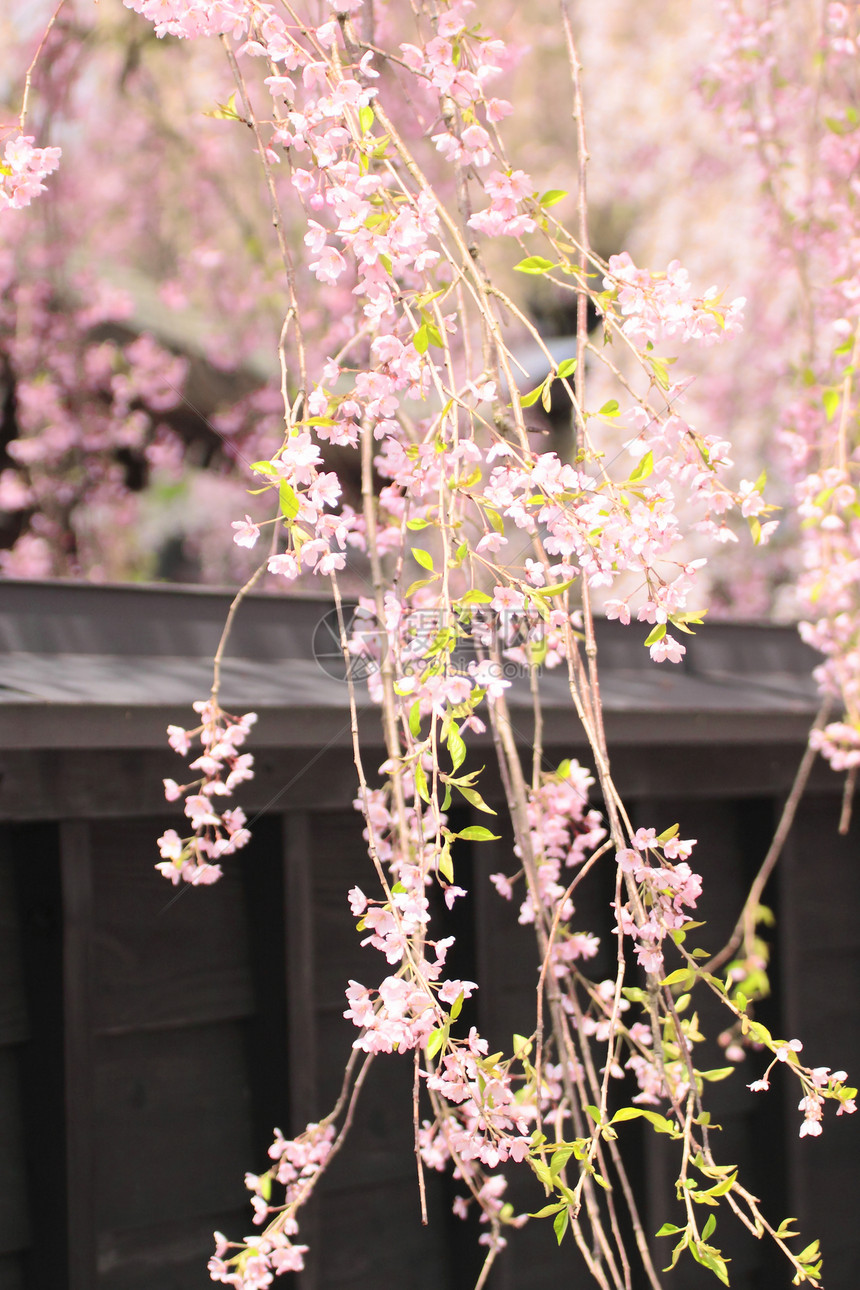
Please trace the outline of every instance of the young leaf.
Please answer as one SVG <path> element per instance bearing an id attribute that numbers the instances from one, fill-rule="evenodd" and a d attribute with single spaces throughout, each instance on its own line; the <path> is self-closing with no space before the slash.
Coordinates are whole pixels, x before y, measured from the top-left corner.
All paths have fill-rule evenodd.
<path id="1" fill-rule="evenodd" d="M 538 255 L 534 255 L 526 258 L 513 267 L 520 272 L 531 274 L 540 275 L 555 267 L 554 262 Z"/>
<path id="2" fill-rule="evenodd" d="M 557 377 L 560 379 L 566 379 L 575 372 L 577 364 L 577 359 L 571 358 L 562 361 L 557 370 Z"/>
<path id="3" fill-rule="evenodd" d="M 521 407 L 526 408 L 533 406 L 542 397 L 545 383 L 542 384 L 524 395 L 520 395 L 520 403 Z"/>
<path id="4" fill-rule="evenodd" d="M 654 466 L 653 452 L 649 450 L 641 459 L 631 474 L 630 479 L 630 483 L 638 483 L 643 481 L 652 474 Z"/>
<path id="5" fill-rule="evenodd" d="M 430 804 L 430 797 L 427 782 L 426 774 L 420 762 L 416 762 L 414 770 L 415 784 L 417 792 L 424 802 Z"/>
<path id="6" fill-rule="evenodd" d="M 839 406 L 840 400 L 840 396 L 838 390 L 830 388 L 823 391 L 822 396 L 822 401 L 826 416 L 828 422 L 832 420 Z"/>
<path id="7" fill-rule="evenodd" d="M 543 193 L 539 199 L 539 204 L 543 207 L 550 207 L 556 204 L 565 198 L 568 194 L 566 190 L 550 189 Z"/>
<path id="8" fill-rule="evenodd" d="M 460 793 L 474 806 L 483 812 L 495 815 L 497 812 L 488 806 L 477 791 L 469 787 L 458 784 L 457 787 Z"/>
<path id="9" fill-rule="evenodd" d="M 445 1035 L 444 1028 L 433 1029 L 428 1037 L 425 1046 L 425 1051 L 428 1058 L 432 1059 L 440 1050 L 444 1041 Z"/>
<path id="10" fill-rule="evenodd" d="M 447 741 L 447 745 L 448 751 L 452 759 L 452 768 L 455 772 L 462 765 L 466 757 L 467 752 L 465 743 L 457 730 L 455 728 L 450 731 Z"/>
<path id="11" fill-rule="evenodd" d="M 414 347 L 419 354 L 425 354 L 429 346 L 429 338 L 428 329 L 426 323 L 422 323 L 417 330 L 413 338 L 413 343 Z"/>
<path id="12" fill-rule="evenodd" d="M 421 567 L 430 572 L 434 571 L 433 561 L 431 555 L 423 549 L 412 547 L 411 552 L 413 558 Z"/>
<path id="13" fill-rule="evenodd" d="M 286 521 L 290 521 L 294 519 L 298 513 L 300 504 L 296 493 L 286 481 L 282 481 L 279 490 L 279 503 L 282 515 Z"/>
<path id="14" fill-rule="evenodd" d="M 450 844 L 446 841 L 445 845 L 439 855 L 437 862 L 438 871 L 441 877 L 448 883 L 453 883 L 454 879 L 453 865 L 450 853 Z"/>
<path id="15" fill-rule="evenodd" d="M 666 625 L 663 623 L 658 623 L 649 634 L 645 641 L 645 646 L 649 647 L 654 644 L 663 639 L 666 634 Z"/>
<path id="16" fill-rule="evenodd" d="M 567 1229 L 569 1221 L 569 1210 L 566 1206 L 563 1210 L 558 1213 L 553 1222 L 553 1226 L 559 1247 L 560 1246 Z"/>
<path id="17" fill-rule="evenodd" d="M 539 1211 L 530 1214 L 529 1216 L 535 1218 L 542 1218 L 557 1214 L 566 1207 L 565 1201 L 561 1201 L 553 1204 L 549 1204 L 545 1206 Z"/>
<path id="18" fill-rule="evenodd" d="M 482 826 L 470 825 L 459 832 L 456 836 L 464 840 L 480 841 L 493 840 L 499 840 L 499 835 L 492 834 L 489 830 Z"/>

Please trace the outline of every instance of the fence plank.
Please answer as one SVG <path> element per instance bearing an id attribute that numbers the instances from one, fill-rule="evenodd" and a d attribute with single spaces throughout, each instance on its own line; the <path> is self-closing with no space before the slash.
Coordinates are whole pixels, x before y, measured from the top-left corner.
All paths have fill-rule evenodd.
<path id="1" fill-rule="evenodd" d="M 93 897 L 89 824 L 71 820 L 60 825 L 60 860 L 63 901 L 63 983 L 67 1174 L 68 1178 L 67 1217 L 69 1252 L 69 1290 L 91 1290 L 96 1283 L 95 1203 L 94 1187 L 95 1165 L 93 1123 L 92 993 Z"/>

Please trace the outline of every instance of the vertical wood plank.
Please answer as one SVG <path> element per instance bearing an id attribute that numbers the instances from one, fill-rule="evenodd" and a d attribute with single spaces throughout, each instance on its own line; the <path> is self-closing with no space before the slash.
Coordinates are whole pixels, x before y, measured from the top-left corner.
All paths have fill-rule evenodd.
<path id="1" fill-rule="evenodd" d="M 836 793 L 829 797 L 810 795 L 802 802 L 778 872 L 780 887 L 780 966 L 785 987 L 780 1037 L 803 1040 L 802 1060 L 808 1065 L 847 1069 L 849 1083 L 856 1086 L 860 1063 L 860 1028 L 857 1021 L 857 1000 L 860 993 L 860 824 L 856 802 L 849 835 L 838 835 L 841 800 Z M 790 1213 L 798 1215 L 801 1233 L 808 1240 L 819 1237 L 824 1257 L 824 1279 L 831 1286 L 856 1284 L 860 1270 L 860 1232 L 856 1219 L 857 1161 L 860 1148 L 860 1116 L 835 1117 L 833 1103 L 825 1105 L 823 1136 L 800 1138 L 799 1088 L 786 1072 L 780 1071 L 781 1091 L 774 1080 L 770 1098 L 783 1094 L 785 1139 L 787 1143 Z"/>
<path id="2" fill-rule="evenodd" d="M 310 821 L 307 812 L 286 813 L 283 818 L 284 907 L 289 1091 L 291 1132 L 298 1133 L 319 1114 L 316 1105 L 318 1096 L 312 881 L 311 840 Z M 298 1275 L 299 1290 L 317 1290 L 319 1283 L 319 1224 L 318 1204 L 314 1199 L 301 1217 L 303 1242 L 310 1246 L 304 1271 Z"/>
<path id="3" fill-rule="evenodd" d="M 68 1181 L 67 1223 L 69 1259 L 69 1290 L 92 1290 L 96 1283 L 95 1180 L 93 1099 L 92 998 L 93 891 L 89 823 L 82 821 L 66 821 L 60 825 L 60 859 L 63 906 L 63 1000 L 67 1171 Z"/>
<path id="4" fill-rule="evenodd" d="M 306 812 L 292 812 L 284 816 L 285 911 L 290 1099 L 292 1130 L 298 1133 L 318 1114 L 315 998 L 310 824 Z"/>

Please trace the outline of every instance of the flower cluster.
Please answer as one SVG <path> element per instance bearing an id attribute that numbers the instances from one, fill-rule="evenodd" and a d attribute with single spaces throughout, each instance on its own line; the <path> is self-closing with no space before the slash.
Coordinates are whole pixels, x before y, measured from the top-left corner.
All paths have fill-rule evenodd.
<path id="1" fill-rule="evenodd" d="M 707 345 L 716 343 L 741 330 L 744 298 L 739 296 L 726 307 L 721 306 L 719 288 L 711 287 L 700 297 L 695 295 L 687 272 L 677 260 L 671 262 L 663 275 L 637 268 L 627 251 L 611 257 L 608 263 L 609 273 L 603 280 L 604 287 L 624 319 L 621 330 L 637 346 L 655 345 L 666 339 L 695 340 Z"/>
<path id="2" fill-rule="evenodd" d="M 622 871 L 631 876 L 638 889 L 638 894 L 647 915 L 645 921 L 636 921 L 629 904 L 622 905 L 616 912 L 623 931 L 637 941 L 636 953 L 638 962 L 648 973 L 659 975 L 663 969 L 662 944 L 668 932 L 682 928 L 690 920 L 686 909 L 694 908 L 702 890 L 701 877 L 692 872 L 687 862 L 696 840 L 680 840 L 676 828 L 658 836 L 653 828 L 637 830 L 632 839 L 632 846 L 617 851 L 617 861 Z M 651 863 L 652 856 L 658 860 L 657 866 Z"/>
<path id="3" fill-rule="evenodd" d="M 704 76 L 710 97 L 735 135 L 755 156 L 766 200 L 762 263 L 792 265 L 796 271 L 793 293 L 783 286 L 778 316 L 771 321 L 772 332 L 783 340 L 788 317 L 798 332 L 794 352 L 785 354 L 770 382 L 769 405 L 777 407 L 779 443 L 794 495 L 799 572 L 795 605 L 803 638 L 826 657 L 816 674 L 821 689 L 843 703 L 845 716 L 813 734 L 813 743 L 836 770 L 850 770 L 860 764 L 860 652 L 857 647 L 858 573 L 860 566 L 860 450 L 857 435 L 858 396 L 855 376 L 860 318 L 860 268 L 856 178 L 860 147 L 855 104 L 857 89 L 856 8 L 838 3 L 825 5 L 822 26 L 806 29 L 786 3 L 741 5 L 735 0 L 723 0 L 724 19 L 718 49 Z M 815 90 L 804 82 L 803 71 L 812 43 L 818 59 Z"/>
<path id="4" fill-rule="evenodd" d="M 42 180 L 57 169 L 60 163 L 61 151 L 59 147 L 35 148 L 33 137 L 21 135 L 6 142 L 2 161 L 0 165 L 0 211 L 7 209 L 20 209 L 29 205 L 34 198 L 47 187 Z"/>
<path id="5" fill-rule="evenodd" d="M 829 1067 L 806 1068 L 801 1065 L 797 1055 L 804 1048 L 800 1040 L 793 1040 L 773 1043 L 774 1056 L 763 1076 L 749 1084 L 748 1088 L 753 1092 L 767 1091 L 770 1087 L 769 1074 L 777 1063 L 781 1062 L 792 1067 L 800 1079 L 804 1092 L 797 1108 L 805 1114 L 799 1130 L 799 1137 L 818 1136 L 823 1132 L 822 1122 L 825 1100 L 829 1098 L 838 1101 L 837 1115 L 856 1113 L 856 1089 L 846 1087 L 847 1073 L 841 1070 L 832 1072 Z"/>
<path id="6" fill-rule="evenodd" d="M 215 1233 L 216 1249 L 207 1266 L 212 1280 L 246 1290 L 261 1290 L 272 1283 L 273 1275 L 302 1270 L 308 1246 L 293 1242 L 299 1228 L 294 1213 L 304 1204 L 322 1172 L 334 1143 L 335 1131 L 330 1123 L 311 1123 L 297 1139 L 286 1139 L 278 1129 L 268 1153 L 275 1164 L 262 1175 L 246 1174 L 245 1183 L 252 1196 L 255 1224 L 263 1225 L 272 1213 L 277 1216 L 260 1236 L 248 1237 L 241 1243 L 231 1243 L 220 1233 Z M 281 1184 L 285 1189 L 283 1202 L 271 1205 L 273 1184 Z"/>
<path id="7" fill-rule="evenodd" d="M 154 866 L 175 885 L 181 881 L 205 885 L 217 881 L 222 871 L 217 861 L 246 845 L 250 838 L 245 815 L 241 808 L 219 810 L 214 799 L 232 794 L 238 785 L 253 777 L 253 756 L 240 751 L 257 717 L 253 712 L 236 718 L 225 712 L 211 699 L 194 702 L 193 708 L 202 718 L 201 724 L 191 731 L 175 725 L 168 727 L 168 739 L 171 747 L 182 756 L 187 755 L 198 738 L 203 750 L 189 766 L 199 772 L 199 778 L 183 786 L 172 779 L 164 779 L 165 798 L 173 802 L 191 789 L 196 790 L 186 796 L 184 810 L 194 832 L 183 839 L 170 828 L 158 840 L 162 861 Z"/>

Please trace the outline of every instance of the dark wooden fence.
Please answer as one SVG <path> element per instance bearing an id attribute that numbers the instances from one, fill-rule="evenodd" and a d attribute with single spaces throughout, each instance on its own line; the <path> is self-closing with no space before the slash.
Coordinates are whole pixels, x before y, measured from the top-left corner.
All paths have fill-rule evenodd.
<path id="1" fill-rule="evenodd" d="M 314 664 L 308 643 L 325 607 L 312 600 L 251 599 L 238 625 L 225 678 L 225 704 L 261 713 L 254 742 L 258 773 L 242 800 L 255 819 L 253 842 L 215 887 L 176 892 L 154 874 L 155 838 L 178 817 L 161 796 L 160 781 L 180 764 L 163 744 L 167 722 L 187 723 L 190 700 L 202 695 L 228 600 L 217 593 L 6 583 L 0 597 L 0 1290 L 203 1290 L 214 1228 L 238 1237 L 252 1230 L 243 1174 L 264 1167 L 273 1125 L 293 1132 L 330 1108 L 353 1035 L 342 1016 L 347 978 L 373 981 L 378 955 L 360 948 L 344 893 L 367 873 L 350 753 L 345 687 Z M 725 939 L 759 863 L 798 762 L 815 702 L 808 680 L 810 657 L 788 629 L 715 625 L 694 639 L 684 669 L 653 669 L 634 635 L 601 624 L 604 690 L 615 777 L 643 824 L 681 823 L 683 834 L 701 838 L 695 860 L 706 881 L 709 949 Z M 311 1252 L 300 1290 L 468 1290 L 479 1267 L 475 1230 L 450 1215 L 456 1183 L 430 1177 L 430 1226 L 420 1225 L 411 1144 L 411 1065 L 394 1056 L 377 1059 L 360 1104 L 354 1133 L 302 1228 Z M 810 1061 L 860 1072 L 860 877 L 856 833 L 837 835 L 840 784 L 819 767 L 767 899 L 779 917 L 773 934 L 776 993 L 759 1014 L 782 1037 L 801 1036 Z M 859 1129 L 853 1119 L 828 1120 L 821 1139 L 800 1141 L 796 1088 L 776 1079 L 770 1095 L 752 1095 L 744 1086 L 761 1072 L 754 1056 L 737 1077 L 710 1090 L 722 1158 L 740 1165 L 771 1216 L 797 1215 L 806 1238 L 822 1237 L 828 1290 L 852 1290 L 860 1278 L 860 1237 L 854 1217 Z M 458 942 L 455 974 L 483 981 L 472 1016 L 498 1048 L 532 1024 L 536 964 L 533 940 L 486 880 L 508 864 L 508 841 L 461 849 L 457 880 L 472 892 L 449 917 Z M 492 1278 L 493 1290 L 546 1290 L 577 1281 L 572 1250 L 558 1251 L 548 1223 L 533 1223 L 513 1237 Z M 674 1212 L 672 1160 L 658 1138 L 628 1125 L 636 1181 L 651 1233 Z M 718 1231 L 737 1290 L 788 1286 L 791 1277 L 769 1249 L 721 1220 Z M 547 759 L 586 754 L 559 681 L 548 680 Z M 582 926 L 605 927 L 608 893 L 597 886 L 578 901 Z M 709 1273 L 690 1263 L 665 1278 L 673 1290 L 705 1286 Z M 513 1200 L 527 1210 L 542 1203 L 527 1179 L 512 1177 Z M 381 754 L 374 711 L 361 714 L 366 738 Z M 528 708 L 514 700 L 524 752 L 529 746 Z"/>

